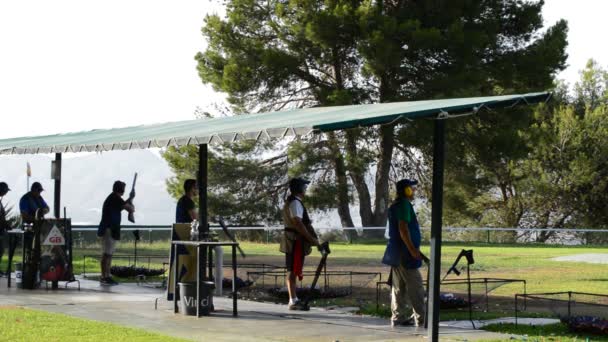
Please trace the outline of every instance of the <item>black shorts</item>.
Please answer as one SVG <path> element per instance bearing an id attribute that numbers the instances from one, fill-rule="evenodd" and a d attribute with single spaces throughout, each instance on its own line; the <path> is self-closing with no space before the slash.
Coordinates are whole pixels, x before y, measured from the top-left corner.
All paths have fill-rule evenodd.
<path id="1" fill-rule="evenodd" d="M 293 243 L 293 247 L 291 251 L 285 254 L 286 258 L 286 264 L 285 264 L 287 271 L 293 271 L 294 260 L 295 256 L 294 251 L 296 243 Z M 302 252 L 301 259 L 302 265 L 304 264 L 305 254 L 303 250 Z"/>

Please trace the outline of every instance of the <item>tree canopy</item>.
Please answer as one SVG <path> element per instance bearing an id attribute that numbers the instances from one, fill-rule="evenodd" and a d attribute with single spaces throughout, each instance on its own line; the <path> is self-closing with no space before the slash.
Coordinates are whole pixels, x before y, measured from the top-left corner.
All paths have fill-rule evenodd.
<path id="1" fill-rule="evenodd" d="M 387 102 L 547 90 L 551 87 L 555 74 L 566 66 L 567 24 L 563 20 L 544 28 L 541 13 L 544 1 L 461 0 L 419 1 L 227 0 L 225 16 L 207 15 L 202 31 L 209 47 L 196 55 L 200 80 L 226 95 L 235 115 L 250 112 L 302 107 Z M 323 134 L 320 140 L 304 139 L 288 147 L 282 155 L 291 174 L 307 175 L 316 181 L 317 186 L 311 201 L 321 208 L 337 208 L 343 226 L 354 226 L 350 205 L 358 205 L 362 226 L 380 226 L 386 223 L 387 209 L 391 199 L 390 181 L 405 175 L 424 178 L 431 162 L 428 152 L 431 141 L 429 122 L 401 122 L 374 128 L 363 128 Z M 451 168 L 446 176 L 448 185 L 453 184 L 454 194 L 480 186 L 476 191 L 480 194 L 500 183 L 508 193 L 512 176 L 506 156 L 527 154 L 525 146 L 510 143 L 520 128 L 530 124 L 532 117 L 519 110 L 510 110 L 507 115 L 485 115 L 449 125 Z M 273 177 L 275 185 L 284 183 L 284 178 Z"/>

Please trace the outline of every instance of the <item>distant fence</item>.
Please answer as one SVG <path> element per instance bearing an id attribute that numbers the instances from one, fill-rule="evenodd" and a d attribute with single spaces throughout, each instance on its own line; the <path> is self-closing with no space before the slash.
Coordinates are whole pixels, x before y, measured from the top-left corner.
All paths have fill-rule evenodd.
<path id="1" fill-rule="evenodd" d="M 604 244 L 608 242 L 608 230 L 575 228 L 554 229 L 534 228 L 495 228 L 443 227 L 443 240 L 449 242 L 517 243 L 526 243 L 543 241 L 548 244 L 571 245 Z M 323 239 L 333 241 L 367 242 L 382 239 L 386 227 L 315 227 Z M 238 240 L 271 243 L 276 243 L 283 230 L 283 226 L 232 226 L 228 228 L 234 233 Z M 171 239 L 171 225 L 127 225 L 122 228 L 123 233 L 122 240 L 133 241 L 133 235 L 128 233 L 139 229 L 141 239 L 145 242 L 150 242 Z M 97 225 L 73 225 L 74 239 L 75 246 L 82 246 L 88 243 L 96 242 Z M 422 226 L 423 239 L 428 240 L 430 236 L 430 228 Z M 220 226 L 211 226 L 210 229 L 221 237 L 223 234 Z"/>

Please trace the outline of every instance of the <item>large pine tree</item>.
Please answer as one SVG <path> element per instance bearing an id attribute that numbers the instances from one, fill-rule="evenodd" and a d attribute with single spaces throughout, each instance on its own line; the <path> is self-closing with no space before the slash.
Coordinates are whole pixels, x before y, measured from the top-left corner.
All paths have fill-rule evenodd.
<path id="1" fill-rule="evenodd" d="M 549 87 L 556 72 L 564 68 L 567 24 L 563 21 L 544 29 L 541 14 L 543 1 L 461 0 L 327 1 L 305 0 L 227 0 L 225 16 L 208 15 L 202 32 L 209 48 L 196 55 L 199 74 L 203 82 L 226 94 L 234 112 L 238 114 L 287 108 L 403 101 L 543 90 Z M 405 152 L 413 145 L 423 150 L 419 140 L 430 141 L 423 124 L 396 123 L 376 128 L 363 128 L 324 134 L 322 143 L 305 140 L 294 146 L 289 159 L 291 168 L 321 174 L 319 183 L 333 191 L 318 191 L 328 197 L 319 202 L 333 202 L 345 227 L 354 225 L 348 205 L 357 200 L 363 226 L 377 226 L 386 224 L 391 166 L 395 164 L 396 147 Z M 373 194 L 366 179 L 373 179 L 375 185 Z"/>

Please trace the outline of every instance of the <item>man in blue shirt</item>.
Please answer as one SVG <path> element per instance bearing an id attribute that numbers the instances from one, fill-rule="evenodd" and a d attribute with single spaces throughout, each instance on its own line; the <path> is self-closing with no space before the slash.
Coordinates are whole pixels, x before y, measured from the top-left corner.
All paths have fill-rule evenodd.
<path id="1" fill-rule="evenodd" d="M 198 190 L 196 180 L 192 179 L 187 179 L 183 185 L 184 190 L 184 194 L 178 201 L 176 208 L 176 219 L 175 223 L 191 223 L 192 221 L 197 219 L 197 213 L 196 206 L 194 200 L 198 194 Z"/>
<path id="2" fill-rule="evenodd" d="M 31 190 L 20 198 L 19 206 L 21 214 L 22 219 L 24 223 L 33 223 L 35 219 L 44 217 L 49 211 L 49 207 L 42 197 L 40 192 L 44 191 L 42 185 L 38 182 L 34 182 L 31 187 Z"/>
<path id="3" fill-rule="evenodd" d="M 424 326 L 425 308 L 424 301 L 425 291 L 423 286 L 422 277 L 419 270 L 422 264 L 422 257 L 420 252 L 421 236 L 420 229 L 413 206 L 411 202 L 415 196 L 417 181 L 407 179 L 403 179 L 396 183 L 397 194 L 396 199 L 389 209 L 389 239 L 382 263 L 391 266 L 392 277 L 391 304 L 392 315 L 391 326 L 415 325 Z M 407 304 L 410 304 L 414 311 L 409 310 Z"/>

